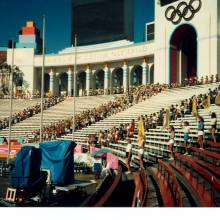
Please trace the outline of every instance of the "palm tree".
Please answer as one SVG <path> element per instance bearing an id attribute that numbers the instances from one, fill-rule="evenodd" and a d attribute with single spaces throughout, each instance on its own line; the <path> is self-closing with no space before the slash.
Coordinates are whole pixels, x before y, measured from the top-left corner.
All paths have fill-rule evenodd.
<path id="1" fill-rule="evenodd" d="M 11 66 L 6 63 L 4 63 L 0 65 L 0 96 L 4 95 L 8 95 L 9 93 L 10 76 L 11 70 Z M 24 75 L 22 71 L 16 66 L 14 66 L 13 77 L 13 85 L 16 90 L 18 88 L 16 87 L 21 87 L 23 83 L 23 77 Z"/>

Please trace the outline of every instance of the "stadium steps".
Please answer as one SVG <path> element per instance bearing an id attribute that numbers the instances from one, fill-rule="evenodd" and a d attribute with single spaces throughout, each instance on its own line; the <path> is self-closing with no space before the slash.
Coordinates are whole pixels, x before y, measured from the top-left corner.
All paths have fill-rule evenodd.
<path id="1" fill-rule="evenodd" d="M 40 103 L 40 99 L 31 99 L 33 100 L 27 99 L 13 99 L 13 103 L 12 114 L 18 113 L 29 107 L 34 106 L 39 103 Z M 10 101 L 9 99 L 0 99 L 1 106 L 0 111 L 0 120 L 4 119 L 9 117 Z"/>
<path id="2" fill-rule="evenodd" d="M 117 114 L 111 116 L 99 122 L 75 132 L 73 135 L 71 134 L 66 135 L 58 140 L 72 140 L 72 136 L 77 143 L 82 144 L 86 144 L 87 140 L 87 136 L 90 134 L 98 134 L 100 130 L 106 130 L 110 129 L 114 127 L 119 127 L 123 123 L 130 123 L 132 119 L 137 119 L 141 115 L 149 114 L 157 112 L 163 108 L 166 108 L 173 104 L 176 104 L 185 99 L 191 98 L 193 95 L 206 94 L 210 88 L 213 89 L 219 86 L 219 83 L 212 84 L 182 88 L 177 88 L 169 90 L 164 91 L 160 94 L 140 103 L 139 103 L 124 111 Z M 146 158 L 155 161 L 159 158 L 169 158 L 170 154 L 167 143 L 169 138 L 169 134 L 167 130 L 162 130 L 162 127 L 158 127 L 155 129 L 150 129 L 149 133 L 146 131 L 146 137 L 147 137 L 145 149 L 146 153 Z M 188 120 L 190 124 L 191 129 L 192 143 L 195 143 L 197 136 L 197 128 L 196 119 L 191 116 L 186 116 L 185 118 L 181 118 L 175 121 L 170 122 L 172 123 L 176 129 L 176 147 L 182 147 L 183 141 L 182 136 L 183 138 L 182 128 L 179 126 L 182 120 Z M 121 151 L 125 152 L 126 142 L 120 140 L 118 145 L 110 144 L 110 148 L 117 154 L 121 154 L 117 151 Z M 200 115 L 205 116 L 206 130 L 206 134 L 210 133 L 209 129 L 210 121 L 209 110 L 203 109 L 205 110 L 200 110 Z M 135 148 L 133 153 L 137 155 L 138 146 L 136 142 L 137 136 L 136 134 L 132 142 Z M 216 106 L 212 106 L 211 109 L 215 111 L 220 116 L 220 108 Z"/>
<path id="3" fill-rule="evenodd" d="M 73 113 L 73 98 L 70 98 L 46 110 L 44 110 L 43 120 L 43 124 L 44 126 L 49 125 L 52 123 L 56 123 L 62 120 L 64 120 L 72 117 Z M 19 123 L 13 125 L 12 128 L 12 138 L 16 138 L 20 136 L 32 135 L 32 132 L 40 128 L 40 114 L 38 114 Z M 115 95 L 111 95 L 109 96 L 100 96 L 80 97 L 76 98 L 76 114 L 89 109 L 95 108 L 114 99 Z M 0 132 L 0 137 L 8 137 L 8 128 L 1 131 Z"/>

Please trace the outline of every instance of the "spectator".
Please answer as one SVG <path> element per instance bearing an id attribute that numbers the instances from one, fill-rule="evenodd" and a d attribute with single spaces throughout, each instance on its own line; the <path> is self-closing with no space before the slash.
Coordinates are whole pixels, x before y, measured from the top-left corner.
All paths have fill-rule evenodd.
<path id="1" fill-rule="evenodd" d="M 126 153 L 126 157 L 125 162 L 128 170 L 130 173 L 131 169 L 130 164 L 132 156 L 132 146 L 130 137 L 127 141 Z"/>
<path id="2" fill-rule="evenodd" d="M 190 136 L 189 137 L 190 130 L 189 123 L 190 122 L 186 121 L 181 124 L 181 125 L 183 129 L 184 134 L 183 138 L 184 140 L 185 154 L 183 155 L 188 155 L 188 148 Z"/>
<path id="3" fill-rule="evenodd" d="M 174 154 L 173 150 L 174 146 L 175 133 L 175 129 L 174 126 L 170 125 L 168 130 L 170 134 L 170 138 L 168 143 L 169 147 L 169 149 L 171 152 L 171 156 L 170 160 L 173 160 L 174 158 Z"/>
<path id="4" fill-rule="evenodd" d="M 145 141 L 145 137 L 142 135 L 140 135 L 140 139 L 141 141 L 139 147 L 139 156 L 140 168 L 144 169 L 144 164 L 143 160 L 144 152 Z"/>
<path id="5" fill-rule="evenodd" d="M 211 117 L 211 132 L 212 138 L 214 143 L 216 143 L 216 138 L 217 124 L 217 117 L 215 112 L 212 112 Z"/>
<path id="6" fill-rule="evenodd" d="M 198 117 L 198 141 L 197 139 L 200 149 L 204 149 L 204 121 L 203 117 L 199 116 Z"/>

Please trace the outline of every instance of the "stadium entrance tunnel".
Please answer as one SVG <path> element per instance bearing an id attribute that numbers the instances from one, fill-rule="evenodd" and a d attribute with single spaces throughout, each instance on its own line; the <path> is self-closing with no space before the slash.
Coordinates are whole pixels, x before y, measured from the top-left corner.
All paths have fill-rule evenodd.
<path id="1" fill-rule="evenodd" d="M 97 71 L 96 71 L 94 76 L 95 80 L 94 78 L 95 84 L 95 89 L 104 89 L 104 73 L 105 75 L 104 70 L 99 70 Z"/>
<path id="2" fill-rule="evenodd" d="M 129 85 L 133 85 L 137 86 L 142 85 L 142 78 L 143 70 L 142 66 L 138 65 L 134 66 L 132 70 L 131 69 Z"/>
<path id="3" fill-rule="evenodd" d="M 123 69 L 121 68 L 116 68 L 112 73 L 112 81 L 111 79 L 112 87 L 115 88 L 121 88 L 123 85 Z"/>
<path id="4" fill-rule="evenodd" d="M 75 95 L 79 96 L 83 96 L 85 95 L 86 85 L 86 73 L 85 71 L 81 71 L 83 72 L 80 72 L 77 74 L 77 78 L 76 83 L 77 81 L 76 89 L 77 87 L 77 94 Z"/>
<path id="5" fill-rule="evenodd" d="M 66 72 L 64 72 L 60 74 L 58 82 L 59 82 L 59 93 L 60 95 L 65 94 L 66 96 L 68 89 L 68 76 Z"/>
<path id="6" fill-rule="evenodd" d="M 170 83 L 180 83 L 184 81 L 186 79 L 193 78 L 197 76 L 197 34 L 195 29 L 193 26 L 186 24 L 179 26 L 174 32 L 171 38 L 170 43 Z"/>

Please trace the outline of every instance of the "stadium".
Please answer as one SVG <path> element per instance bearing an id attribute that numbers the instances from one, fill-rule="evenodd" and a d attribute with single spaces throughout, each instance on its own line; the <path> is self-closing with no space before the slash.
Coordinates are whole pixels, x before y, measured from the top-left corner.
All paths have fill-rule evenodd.
<path id="1" fill-rule="evenodd" d="M 0 155 L 1 161 L 0 174 L 1 202 L 1 206 L 13 206 L 104 207 L 220 207 L 220 138 L 219 134 L 220 98 L 219 66 L 220 46 L 219 36 L 220 14 L 220 2 L 216 0 L 154 0 L 154 21 L 145 24 L 142 28 L 145 33 L 144 41 L 135 41 L 136 18 L 138 1 L 110 1 L 115 10 L 114 14 L 109 8 L 109 0 L 90 0 L 86 1 L 73 1 L 72 6 L 73 13 L 71 39 L 72 46 L 64 49 L 55 54 L 45 54 L 44 30 L 40 31 L 34 21 L 28 21 L 19 33 L 19 40 L 4 52 L 5 62 L 1 64 L 0 93 L 1 98 L 0 121 Z"/>

